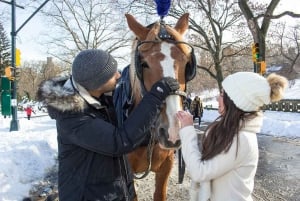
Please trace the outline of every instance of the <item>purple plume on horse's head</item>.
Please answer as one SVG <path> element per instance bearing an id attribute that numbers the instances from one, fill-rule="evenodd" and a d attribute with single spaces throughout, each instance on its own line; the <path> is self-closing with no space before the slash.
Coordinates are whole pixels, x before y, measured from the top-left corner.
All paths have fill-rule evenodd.
<path id="1" fill-rule="evenodd" d="M 170 7 L 171 1 L 172 0 L 155 0 L 155 2 L 157 6 L 157 11 L 158 15 L 162 17 L 162 18 L 167 15 Z"/>

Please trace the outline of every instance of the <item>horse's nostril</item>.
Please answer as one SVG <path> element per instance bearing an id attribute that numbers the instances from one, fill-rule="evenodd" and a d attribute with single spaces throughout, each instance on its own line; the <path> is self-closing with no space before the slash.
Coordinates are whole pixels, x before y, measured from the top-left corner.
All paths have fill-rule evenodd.
<path id="1" fill-rule="evenodd" d="M 181 140 L 177 140 L 175 143 L 175 147 L 180 147 L 181 145 Z"/>
<path id="2" fill-rule="evenodd" d="M 165 127 L 162 127 L 158 128 L 158 140 L 160 144 L 165 149 L 176 149 L 180 147 L 181 145 L 181 141 L 179 140 L 174 141 L 170 141 L 169 136 L 168 129 L 164 128 Z"/>
<path id="3" fill-rule="evenodd" d="M 160 129 L 159 127 L 159 135 L 165 135 L 166 133 L 166 129 L 161 127 Z"/>
<path id="4" fill-rule="evenodd" d="M 160 127 L 158 131 L 159 131 L 159 136 L 157 136 L 161 139 L 165 139 L 164 140 L 168 141 L 169 137 L 168 129 L 164 128 L 165 127 Z"/>

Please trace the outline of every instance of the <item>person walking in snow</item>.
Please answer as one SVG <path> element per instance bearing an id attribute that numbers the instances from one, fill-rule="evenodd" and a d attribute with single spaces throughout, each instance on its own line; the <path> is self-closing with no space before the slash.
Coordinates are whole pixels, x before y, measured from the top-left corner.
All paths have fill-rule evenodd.
<path id="1" fill-rule="evenodd" d="M 30 120 L 32 113 L 32 111 L 35 115 L 35 113 L 32 108 L 31 106 L 27 106 L 25 109 L 26 115 L 27 115 L 27 119 Z"/>
<path id="2" fill-rule="evenodd" d="M 131 201 L 135 199 L 136 195 L 134 188 L 133 175 L 128 162 L 126 154 L 134 150 L 147 137 L 148 131 L 153 122 L 158 116 L 161 107 L 167 96 L 179 89 L 179 84 L 175 79 L 168 77 L 161 80 L 154 84 L 151 90 L 144 95 L 142 101 L 124 122 L 122 127 L 117 127 L 118 124 L 111 94 L 115 88 L 120 75 L 117 69 L 117 62 L 110 54 L 102 50 L 91 49 L 81 51 L 75 58 L 72 65 L 72 76 L 69 78 L 53 78 L 42 83 L 39 88 L 37 96 L 40 101 L 47 105 L 49 115 L 56 120 L 57 131 L 59 172 L 58 173 L 58 189 L 60 201 L 105 201 Z"/>
<path id="3" fill-rule="evenodd" d="M 200 126 L 202 115 L 203 117 L 203 104 L 199 96 L 195 96 L 194 100 L 192 100 L 190 108 L 190 110 L 193 116 L 193 120 L 196 120 L 194 119 L 198 118 L 198 125 Z"/>
<path id="4" fill-rule="evenodd" d="M 198 147 L 198 141 L 197 134 L 193 125 L 193 117 L 190 113 L 183 111 L 177 112 L 177 117 L 181 123 L 180 135 L 182 146 L 182 152 L 185 163 L 192 180 L 191 187 L 191 200 L 196 201 L 221 201 L 228 200 L 251 201 L 253 200 L 251 196 L 254 186 L 254 179 L 256 172 L 258 161 L 258 146 L 256 133 L 260 132 L 263 121 L 263 113 L 260 108 L 265 104 L 280 100 L 283 96 L 283 92 L 287 85 L 287 80 L 283 77 L 275 74 L 271 74 L 266 78 L 255 73 L 249 72 L 238 72 L 226 77 L 222 83 L 223 88 L 218 98 L 220 116 L 211 124 L 207 128 L 201 143 L 202 147 Z"/>

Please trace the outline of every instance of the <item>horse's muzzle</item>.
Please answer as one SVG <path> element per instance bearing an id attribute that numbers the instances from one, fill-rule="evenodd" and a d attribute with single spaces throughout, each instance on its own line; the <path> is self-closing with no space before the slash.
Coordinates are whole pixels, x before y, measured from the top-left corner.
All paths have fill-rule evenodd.
<path id="1" fill-rule="evenodd" d="M 179 149 L 181 145 L 181 141 L 179 139 L 174 142 L 170 140 L 169 139 L 169 135 L 166 129 L 162 128 L 160 128 L 158 134 L 158 141 L 161 147 L 161 148 L 166 149 Z"/>

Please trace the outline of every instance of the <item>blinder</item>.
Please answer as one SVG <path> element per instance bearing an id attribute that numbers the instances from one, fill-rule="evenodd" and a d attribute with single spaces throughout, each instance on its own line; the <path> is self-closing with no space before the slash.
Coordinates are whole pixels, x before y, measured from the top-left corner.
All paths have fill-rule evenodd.
<path id="1" fill-rule="evenodd" d="M 165 25 L 166 24 L 162 23 L 160 31 L 158 35 L 159 39 L 169 41 L 175 44 L 184 44 L 188 45 L 191 49 L 191 57 L 189 61 L 186 65 L 185 72 L 185 78 L 186 82 L 188 82 L 192 80 L 196 75 L 197 64 L 196 63 L 196 58 L 194 52 L 194 48 L 189 44 L 185 42 L 181 41 L 175 41 L 173 37 L 169 34 L 165 28 L 164 29 Z M 135 63 L 136 73 L 139 80 L 143 80 L 143 68 L 149 68 L 148 64 L 145 62 L 141 62 L 141 58 L 139 50 L 140 45 L 147 43 L 160 43 L 162 42 L 158 40 L 154 40 L 152 41 L 138 41 L 135 51 Z M 152 24 L 148 26 L 148 28 L 152 26 L 154 24 Z"/>

